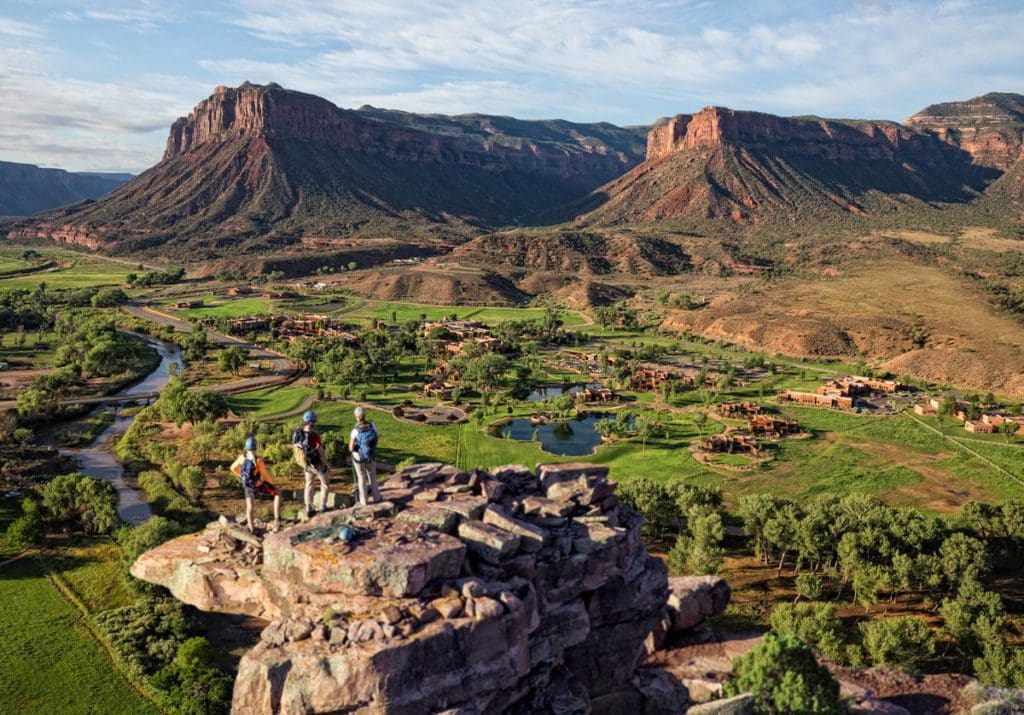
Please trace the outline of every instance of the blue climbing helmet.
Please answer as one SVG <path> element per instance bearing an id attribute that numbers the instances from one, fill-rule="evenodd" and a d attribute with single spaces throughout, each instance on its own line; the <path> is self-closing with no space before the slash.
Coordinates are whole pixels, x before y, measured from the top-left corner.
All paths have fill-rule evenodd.
<path id="1" fill-rule="evenodd" d="M 247 451 L 252 451 L 256 450 L 257 446 L 257 441 L 255 437 L 249 436 L 251 437 L 247 437 L 244 443 L 244 449 Z"/>
<path id="2" fill-rule="evenodd" d="M 315 423 L 317 420 L 317 416 L 315 412 L 311 410 L 307 410 L 303 415 L 302 419 L 304 423 Z"/>

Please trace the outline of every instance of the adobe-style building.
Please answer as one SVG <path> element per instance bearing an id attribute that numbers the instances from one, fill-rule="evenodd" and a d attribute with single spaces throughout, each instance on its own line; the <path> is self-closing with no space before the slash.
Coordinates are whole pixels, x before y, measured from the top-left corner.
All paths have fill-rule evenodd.
<path id="1" fill-rule="evenodd" d="M 186 300 L 175 303 L 174 308 L 180 310 L 188 310 L 203 307 L 204 303 L 203 299 L 193 299 L 191 300 Z"/>
<path id="2" fill-rule="evenodd" d="M 235 286 L 228 289 L 227 295 L 231 297 L 235 297 L 245 295 L 249 295 L 253 293 L 252 287 L 248 286 Z"/>
<path id="3" fill-rule="evenodd" d="M 735 418 L 750 418 L 756 415 L 762 414 L 762 409 L 760 405 L 746 401 L 741 402 L 728 402 L 720 404 L 717 409 L 718 413 L 724 417 Z"/>
<path id="4" fill-rule="evenodd" d="M 824 394 L 804 392 L 789 390 L 784 390 L 778 394 L 778 399 L 783 402 L 792 402 L 800 405 L 841 409 L 853 409 L 854 405 L 854 398 L 852 397 L 835 394 Z"/>
<path id="5" fill-rule="evenodd" d="M 752 457 L 760 456 L 760 448 L 756 439 L 748 435 L 730 433 L 728 434 L 714 434 L 700 442 L 700 446 L 707 451 L 719 453 L 742 454 Z"/>
<path id="6" fill-rule="evenodd" d="M 600 387 L 586 387 L 576 393 L 576 400 L 587 404 L 612 402 L 617 398 L 616 394 L 612 389 L 602 386 Z"/>
<path id="7" fill-rule="evenodd" d="M 751 417 L 748 421 L 748 428 L 754 436 L 770 439 L 778 439 L 785 436 L 794 435 L 801 432 L 800 424 L 795 421 L 764 414 L 758 414 Z"/>

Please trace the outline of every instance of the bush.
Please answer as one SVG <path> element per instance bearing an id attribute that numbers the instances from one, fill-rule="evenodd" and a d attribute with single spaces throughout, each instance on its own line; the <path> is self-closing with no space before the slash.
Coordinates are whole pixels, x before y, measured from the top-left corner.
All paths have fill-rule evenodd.
<path id="1" fill-rule="evenodd" d="M 842 712 L 839 697 L 839 684 L 829 671 L 817 662 L 810 648 L 792 636 L 779 636 L 769 632 L 762 642 L 749 653 L 735 660 L 732 676 L 724 683 L 724 691 L 727 697 L 749 692 L 755 695 L 755 713 L 769 715 L 788 713 L 837 714 Z"/>
<path id="2" fill-rule="evenodd" d="M 148 676 L 171 664 L 177 653 L 179 646 L 195 634 L 194 624 L 189 621 L 181 604 L 171 599 L 153 599 L 131 606 L 105 611 L 95 617 L 98 625 L 130 671 L 139 676 Z"/>
<path id="3" fill-rule="evenodd" d="M 118 306 L 128 302 L 129 298 L 121 288 L 115 287 L 111 287 L 101 289 L 91 297 L 91 306 L 99 308 L 108 308 Z"/>
<path id="4" fill-rule="evenodd" d="M 915 617 L 902 617 L 862 623 L 859 627 L 863 636 L 864 648 L 873 665 L 894 667 L 909 673 L 915 673 L 919 671 L 922 661 L 932 656 L 935 650 L 935 637 L 932 631 L 922 619 Z"/>
<path id="5" fill-rule="evenodd" d="M 171 712 L 192 715 L 210 715 L 229 712 L 232 693 L 232 679 L 216 667 L 213 660 L 213 650 L 207 640 L 201 637 L 192 637 L 180 644 L 173 662 L 155 674 L 151 680 L 153 687 L 159 691 L 162 705 Z"/>
<path id="6" fill-rule="evenodd" d="M 23 550 L 28 548 L 39 541 L 43 534 L 43 525 L 38 511 L 30 513 L 26 513 L 14 520 L 7 528 L 6 539 L 10 545 L 16 549 Z"/>
<path id="7" fill-rule="evenodd" d="M 121 548 L 121 557 L 122 577 L 129 588 L 138 592 L 158 590 L 160 587 L 136 579 L 128 572 L 131 566 L 144 552 L 187 532 L 181 525 L 162 516 L 153 516 L 137 526 L 126 526 L 117 531 L 116 540 Z"/>
<path id="8" fill-rule="evenodd" d="M 831 660 L 842 663 L 846 660 L 845 655 L 844 636 L 840 619 L 836 615 L 834 604 L 804 602 L 795 604 L 781 604 L 775 608 L 770 617 L 770 624 L 773 631 L 780 635 L 791 636 L 816 649 Z"/>

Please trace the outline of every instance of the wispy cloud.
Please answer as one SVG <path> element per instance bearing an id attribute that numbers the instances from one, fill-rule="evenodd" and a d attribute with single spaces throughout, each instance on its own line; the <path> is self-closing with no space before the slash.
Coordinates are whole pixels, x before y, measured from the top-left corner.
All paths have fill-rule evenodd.
<path id="1" fill-rule="evenodd" d="M 173 4 L 147 0 L 47 0 L 48 13 L 4 9 L 0 28 L 0 157 L 62 165 L 142 168 L 159 157 L 168 124 L 220 84 L 275 81 L 349 107 L 368 103 L 413 111 L 490 113 L 638 124 L 712 103 L 779 113 L 901 119 L 929 103 L 974 96 L 990 90 L 1024 91 L 1023 5 L 1016 0 L 868 0 L 752 0 L 740 4 L 698 0 L 496 0 L 487 4 L 462 0 L 236 0 L 215 4 L 189 0 Z"/>

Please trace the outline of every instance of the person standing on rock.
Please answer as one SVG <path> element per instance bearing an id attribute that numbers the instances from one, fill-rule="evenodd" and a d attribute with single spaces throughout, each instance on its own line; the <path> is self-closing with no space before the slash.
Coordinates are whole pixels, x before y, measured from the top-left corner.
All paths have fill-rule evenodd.
<path id="1" fill-rule="evenodd" d="M 378 486 L 376 475 L 377 467 L 375 459 L 375 454 L 378 442 L 378 433 L 375 424 L 367 420 L 365 410 L 362 406 L 357 406 L 353 412 L 357 422 L 350 435 L 349 449 L 357 483 L 359 504 L 364 505 L 368 504 L 367 492 L 368 488 L 374 501 L 379 503 L 382 499 Z"/>
<path id="2" fill-rule="evenodd" d="M 303 469 L 305 478 L 304 497 L 304 506 L 307 517 L 312 514 L 312 501 L 313 479 L 319 480 L 320 490 L 317 510 L 322 513 L 325 509 L 330 473 L 329 466 L 323 450 L 323 442 L 321 436 L 316 430 L 317 414 L 309 409 L 303 415 L 303 425 L 294 432 L 292 442 L 294 459 Z"/>
<path id="3" fill-rule="evenodd" d="M 249 437 L 245 440 L 243 453 L 231 464 L 230 471 L 241 479 L 246 502 L 246 520 L 249 531 L 254 533 L 253 514 L 255 497 L 256 493 L 273 496 L 273 509 L 274 519 L 272 531 L 277 531 L 280 523 L 280 505 L 281 499 L 279 491 L 273 483 L 263 459 L 256 454 L 257 442 L 254 437 Z"/>

